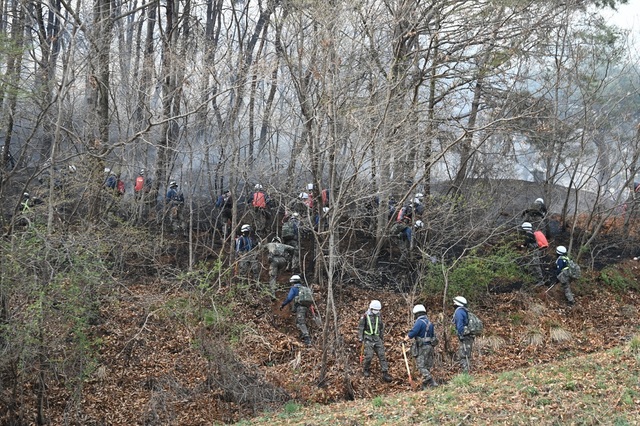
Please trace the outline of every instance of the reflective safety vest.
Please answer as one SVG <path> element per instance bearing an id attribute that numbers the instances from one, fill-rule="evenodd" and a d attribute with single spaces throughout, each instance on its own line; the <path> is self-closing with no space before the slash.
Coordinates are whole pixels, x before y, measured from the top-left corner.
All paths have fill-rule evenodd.
<path id="1" fill-rule="evenodd" d="M 371 320 L 371 316 L 367 315 L 368 331 L 365 330 L 365 334 L 370 336 L 371 335 L 376 335 L 376 337 L 379 333 L 378 327 L 379 325 L 379 318 L 376 314 L 375 319 L 375 329 L 372 325 Z"/>

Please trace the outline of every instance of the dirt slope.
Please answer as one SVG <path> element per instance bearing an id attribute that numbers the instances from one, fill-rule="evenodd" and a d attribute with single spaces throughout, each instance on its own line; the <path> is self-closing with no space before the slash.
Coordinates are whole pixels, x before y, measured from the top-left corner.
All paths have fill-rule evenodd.
<path id="1" fill-rule="evenodd" d="M 322 331 L 310 321 L 313 346 L 308 348 L 299 343 L 293 317 L 288 310 L 280 311 L 276 308 L 286 295 L 286 284 L 282 285 L 277 301 L 264 300 L 240 301 L 233 307 L 233 347 L 238 357 L 220 361 L 219 357 L 228 356 L 217 342 L 211 326 L 200 319 L 207 316 L 198 311 L 194 288 L 183 288 L 158 282 L 126 286 L 111 295 L 111 303 L 103 308 L 104 321 L 93 330 L 102 340 L 103 349 L 97 367 L 86 381 L 83 398 L 75 407 L 82 412 L 87 424 L 129 425 L 133 424 L 198 425 L 235 421 L 252 416 L 267 407 L 251 395 L 253 382 L 264 392 L 267 383 L 279 386 L 292 398 L 302 403 L 328 403 L 350 399 L 368 398 L 410 390 L 399 342 L 410 326 L 410 303 L 399 294 L 388 291 L 362 290 L 351 286 L 336 289 L 338 327 L 337 350 L 328 354 L 327 381 L 318 387 L 322 359 Z M 487 334 L 476 342 L 473 375 L 505 371 L 599 351 L 628 341 L 640 327 L 637 309 L 639 296 L 636 292 L 612 293 L 597 285 L 575 285 L 576 307 L 566 307 L 560 287 L 543 287 L 505 294 L 488 295 L 481 301 L 471 301 L 471 307 L 484 321 Z M 359 316 L 373 298 L 381 300 L 387 329 L 386 346 L 393 383 L 385 384 L 380 379 L 378 362 L 374 360 L 371 379 L 361 376 L 356 331 Z M 460 371 L 451 358 L 457 344 L 456 339 L 445 342 L 443 332 L 451 333 L 450 317 L 454 308 L 448 305 L 443 316 L 442 301 L 435 297 L 424 302 L 441 339 L 433 375 L 440 383 L 448 381 Z M 236 390 L 222 389 L 218 380 L 220 365 L 230 365 L 235 368 L 240 382 L 245 383 L 246 403 L 240 406 L 233 401 Z M 61 379 L 58 389 L 51 389 L 53 417 L 51 423 L 62 425 L 69 396 Z M 638 274 L 640 263 L 629 260 L 619 264 L 626 274 Z M 277 395 L 274 401 L 284 400 L 281 391 L 274 388 L 270 395 Z M 320 312 L 324 315 L 325 304 L 319 303 Z M 320 293 L 317 300 L 326 300 Z M 224 287 L 221 292 L 234 291 Z"/>

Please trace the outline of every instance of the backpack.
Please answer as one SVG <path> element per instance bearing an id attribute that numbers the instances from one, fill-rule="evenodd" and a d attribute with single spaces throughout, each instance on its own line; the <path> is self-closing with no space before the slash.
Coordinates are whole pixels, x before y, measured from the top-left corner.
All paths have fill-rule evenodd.
<path id="1" fill-rule="evenodd" d="M 299 292 L 298 294 L 296 303 L 300 304 L 300 305 L 308 307 L 312 305 L 313 303 L 313 295 L 311 290 L 309 287 L 301 285 L 299 288 Z"/>
<path id="2" fill-rule="evenodd" d="M 260 208 L 266 208 L 266 198 L 264 193 L 262 192 L 257 192 L 253 194 L 253 198 L 252 203 L 253 207 Z"/>
<path id="3" fill-rule="evenodd" d="M 285 222 L 282 227 L 282 237 L 285 241 L 286 240 L 292 239 L 296 237 L 296 227 L 292 220 L 288 220 L 290 221 Z"/>
<path id="4" fill-rule="evenodd" d="M 572 260 L 571 259 L 567 259 L 567 263 L 568 267 L 567 272 L 568 276 L 574 279 L 576 279 L 580 278 L 581 274 L 581 270 L 579 265 Z"/>
<path id="5" fill-rule="evenodd" d="M 137 192 L 141 191 L 143 188 L 145 184 L 145 180 L 143 176 L 138 176 L 136 179 L 136 181 L 134 189 Z"/>
<path id="6" fill-rule="evenodd" d="M 330 195 L 329 189 L 323 189 L 321 193 L 322 202 L 324 206 L 328 206 L 329 205 Z"/>
<path id="7" fill-rule="evenodd" d="M 543 232 L 539 230 L 537 230 L 532 234 L 534 234 L 537 244 L 538 248 L 547 248 L 549 245 L 547 240 Z"/>
<path id="8" fill-rule="evenodd" d="M 469 335 L 478 336 L 482 334 L 484 326 L 482 322 L 476 315 L 471 312 L 467 310 L 468 320 L 467 324 L 465 327 L 465 335 Z"/>

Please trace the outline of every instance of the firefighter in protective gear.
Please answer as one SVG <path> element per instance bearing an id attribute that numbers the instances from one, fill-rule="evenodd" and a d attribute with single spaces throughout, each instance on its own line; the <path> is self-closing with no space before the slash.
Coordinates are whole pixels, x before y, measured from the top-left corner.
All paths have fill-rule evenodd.
<path id="1" fill-rule="evenodd" d="M 238 275 L 246 278 L 250 270 L 253 278 L 256 282 L 259 280 L 260 268 L 256 258 L 255 243 L 250 234 L 251 228 L 249 224 L 244 224 L 241 228 L 241 235 L 238 236 L 235 241 L 236 247 L 236 255 L 238 258 Z"/>
<path id="2" fill-rule="evenodd" d="M 470 363 L 473 344 L 475 337 L 471 334 L 465 334 L 465 328 L 469 321 L 466 307 L 467 305 L 467 299 L 461 296 L 456 296 L 453 300 L 454 305 L 456 307 L 452 321 L 455 326 L 459 340 L 458 360 L 464 372 L 468 372 L 470 368 Z"/>
<path id="3" fill-rule="evenodd" d="M 415 322 L 412 328 L 403 339 L 405 340 L 414 339 L 411 348 L 411 352 L 415 359 L 417 368 L 422 375 L 423 379 L 422 389 L 438 386 L 433 378 L 430 371 L 434 363 L 434 356 L 435 352 L 434 347 L 437 343 L 433 325 L 427 317 L 425 305 L 419 304 L 414 306 L 413 311 Z"/>
<path id="4" fill-rule="evenodd" d="M 370 303 L 369 308 L 360 318 L 358 330 L 358 340 L 364 343 L 364 352 L 363 373 L 365 377 L 369 377 L 371 364 L 374 354 L 378 357 L 382 373 L 382 377 L 385 382 L 391 382 L 392 379 L 388 372 L 389 367 L 385 356 L 384 339 L 384 325 L 380 313 L 382 307 L 380 301 L 374 300 Z"/>
<path id="5" fill-rule="evenodd" d="M 184 201 L 184 197 L 181 191 L 178 191 L 178 185 L 176 181 L 171 181 L 168 186 L 169 186 L 166 196 L 166 207 L 168 211 L 173 232 L 175 232 L 185 228 L 182 211 L 183 211 Z"/>
<path id="6" fill-rule="evenodd" d="M 292 275 L 289 281 L 292 285 L 289 291 L 287 298 L 281 303 L 280 310 L 292 302 L 293 302 L 292 312 L 296 313 L 296 325 L 300 332 L 302 341 L 308 346 L 311 344 L 311 340 L 306 322 L 306 316 L 309 308 L 297 302 L 300 289 L 303 285 L 300 275 Z"/>
<path id="7" fill-rule="evenodd" d="M 264 245 L 264 248 L 268 253 L 270 285 L 270 290 L 272 299 L 275 299 L 276 288 L 277 284 L 277 277 L 280 271 L 284 270 L 291 258 L 295 253 L 295 248 L 289 245 L 283 244 L 279 237 L 274 237 L 271 243 Z"/>
<path id="8" fill-rule="evenodd" d="M 531 272 L 537 276 L 540 284 L 544 283 L 544 274 L 542 268 L 542 254 L 539 249 L 537 241 L 533 231 L 533 225 L 529 222 L 522 222 L 521 227 L 525 240 L 523 246 L 524 247 L 530 250 L 529 265 Z"/>
<path id="9" fill-rule="evenodd" d="M 252 213 L 254 222 L 255 230 L 257 234 L 262 234 L 266 229 L 268 221 L 271 219 L 271 215 L 269 211 L 269 207 L 270 201 L 269 196 L 264 192 L 262 184 L 256 184 L 254 187 L 254 192 L 251 196 Z"/>
<path id="10" fill-rule="evenodd" d="M 569 263 L 569 259 L 567 255 L 567 251 L 566 247 L 562 246 L 558 246 L 556 249 L 556 254 L 559 256 L 556 260 L 556 274 L 557 282 L 560 282 L 563 288 L 566 300 L 569 305 L 573 305 L 575 302 L 574 296 L 571 290 L 570 283 L 571 285 L 571 278 L 568 273 Z"/>
<path id="11" fill-rule="evenodd" d="M 290 267 L 289 269 L 294 271 L 299 270 L 300 262 L 300 243 L 299 245 L 301 227 L 300 216 L 298 212 L 293 212 L 287 215 L 283 218 L 282 233 L 282 237 L 283 243 L 294 248 L 294 253 L 290 260 Z"/>

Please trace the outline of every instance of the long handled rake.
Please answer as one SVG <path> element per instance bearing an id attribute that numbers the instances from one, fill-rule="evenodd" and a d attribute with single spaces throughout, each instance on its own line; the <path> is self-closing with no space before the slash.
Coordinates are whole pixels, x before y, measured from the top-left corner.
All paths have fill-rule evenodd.
<path id="1" fill-rule="evenodd" d="M 402 347 L 402 351 L 404 360 L 408 375 L 409 383 L 412 389 L 414 386 L 414 385 L 411 374 L 410 369 L 408 362 L 407 356 L 406 355 L 406 351 L 404 343 L 405 342 L 401 343 Z"/>

